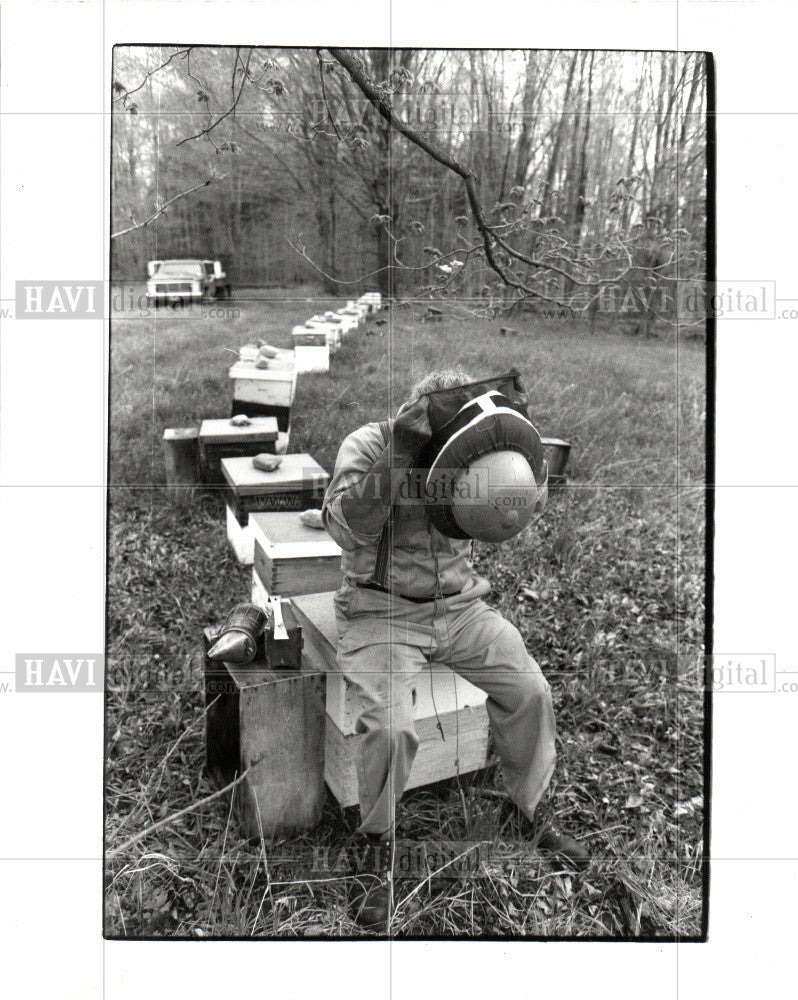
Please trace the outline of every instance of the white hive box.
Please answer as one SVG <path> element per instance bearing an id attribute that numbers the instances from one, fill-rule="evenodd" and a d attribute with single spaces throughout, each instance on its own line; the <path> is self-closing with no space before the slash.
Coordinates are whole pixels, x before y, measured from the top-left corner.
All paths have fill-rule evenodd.
<path id="1" fill-rule="evenodd" d="M 303 326 L 297 326 L 292 329 L 292 337 L 294 344 L 294 353 L 297 372 L 325 372 L 329 370 L 330 354 L 327 331 L 323 329 L 313 329 Z"/>
<path id="2" fill-rule="evenodd" d="M 382 308 L 382 300 L 381 293 L 377 292 L 370 292 L 368 293 L 364 293 L 357 301 L 366 305 L 370 312 L 376 312 Z"/>
<path id="3" fill-rule="evenodd" d="M 340 331 L 342 324 L 342 318 L 337 314 L 334 313 L 329 315 L 325 314 L 324 315 L 318 314 L 310 318 L 305 325 L 310 328 L 316 328 L 326 326 L 330 326 Z"/>
<path id="4" fill-rule="evenodd" d="M 353 323 L 354 317 L 345 314 L 342 309 L 335 311 L 329 311 L 324 314 L 324 320 L 337 326 L 340 331 L 342 336 L 346 335 L 353 326 L 357 323 Z"/>
<path id="5" fill-rule="evenodd" d="M 233 400 L 276 407 L 290 407 L 293 401 L 296 385 L 296 372 L 294 368 L 281 370 L 259 369 L 251 362 L 238 361 L 229 369 L 229 376 L 233 384 Z"/>
<path id="6" fill-rule="evenodd" d="M 306 329 L 313 331 L 323 331 L 326 335 L 327 343 L 331 354 L 337 350 L 340 344 L 341 338 L 341 328 L 339 324 L 320 318 L 314 317 L 307 321 L 305 325 Z"/>
<path id="7" fill-rule="evenodd" d="M 311 528 L 302 523 L 299 512 L 272 512 L 268 513 L 251 513 L 249 521 L 254 541 L 253 587 L 257 581 L 265 594 L 278 594 L 285 597 L 318 592 L 319 588 L 337 589 L 341 582 L 341 549 L 324 529 Z"/>
<path id="8" fill-rule="evenodd" d="M 339 310 L 338 317 L 338 322 L 341 328 L 342 336 L 346 336 L 350 332 L 357 329 L 358 323 L 358 317 L 354 315 L 346 314 L 343 310 Z"/>
<path id="9" fill-rule="evenodd" d="M 359 302 L 349 301 L 347 305 L 341 312 L 343 314 L 357 317 L 358 321 L 364 318 L 369 313 L 369 308 L 367 304 Z"/>
<path id="10" fill-rule="evenodd" d="M 326 324 L 293 326 L 291 334 L 294 346 L 324 346 L 327 342 L 327 333 L 325 328 Z"/>
<path id="11" fill-rule="evenodd" d="M 328 372 L 330 367 L 330 349 L 326 342 L 323 346 L 302 346 L 298 345 L 295 349 L 297 372 L 302 373 Z"/>
<path id="12" fill-rule="evenodd" d="M 486 694 L 442 664 L 421 670 L 414 682 L 415 721 L 419 744 L 407 787 L 417 787 L 484 767 L 487 759 L 488 727 Z M 360 700 L 354 687 L 348 683 L 338 669 L 335 654 L 337 634 L 332 592 L 294 597 L 292 602 L 303 631 L 306 656 L 314 665 L 323 664 L 327 670 L 325 780 L 342 807 L 358 804 L 356 761 L 357 736 L 355 727 L 360 710 Z M 439 719 L 445 740 L 438 729 Z"/>
<path id="13" fill-rule="evenodd" d="M 228 541 L 238 562 L 242 565 L 247 566 L 252 565 L 254 560 L 254 537 L 249 521 L 244 525 L 240 523 L 232 507 L 226 503 L 226 530 Z"/>

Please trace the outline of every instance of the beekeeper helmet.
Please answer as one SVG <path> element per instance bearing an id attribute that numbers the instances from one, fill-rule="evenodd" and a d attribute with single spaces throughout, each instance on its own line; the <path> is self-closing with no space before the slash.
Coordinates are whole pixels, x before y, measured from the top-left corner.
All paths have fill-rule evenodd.
<path id="1" fill-rule="evenodd" d="M 427 450 L 429 461 L 425 490 L 429 520 L 441 532 L 451 538 L 473 538 L 489 541 L 503 541 L 520 531 L 546 503 L 548 469 L 540 436 L 526 415 L 525 407 L 512 401 L 495 389 L 467 401 L 433 437 Z"/>
<path id="2" fill-rule="evenodd" d="M 544 508 L 547 497 L 546 475 L 544 470 L 542 487 L 538 487 L 531 466 L 523 454 L 513 450 L 500 450 L 487 453 L 474 461 L 453 483 L 451 505 L 452 515 L 457 526 L 470 538 L 490 542 L 503 542 L 522 530 L 536 513 Z"/>

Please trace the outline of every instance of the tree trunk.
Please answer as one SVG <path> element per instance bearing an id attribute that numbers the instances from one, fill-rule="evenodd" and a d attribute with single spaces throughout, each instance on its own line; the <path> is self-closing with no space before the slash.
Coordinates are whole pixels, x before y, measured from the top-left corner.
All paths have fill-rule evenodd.
<path id="1" fill-rule="evenodd" d="M 579 53 L 574 51 L 570 66 L 563 103 L 563 111 L 558 126 L 555 140 L 541 194 L 541 206 L 540 215 L 545 216 L 552 214 L 552 189 L 555 181 L 558 168 L 561 148 L 568 117 L 569 103 L 572 84 Z"/>
<path id="2" fill-rule="evenodd" d="M 586 210 L 587 182 L 587 148 L 590 131 L 592 100 L 592 81 L 594 57 L 595 53 L 590 52 L 590 65 L 588 73 L 587 100 L 582 140 L 579 155 L 579 164 L 574 193 L 573 211 L 574 239 L 577 244 L 581 243 L 582 229 Z"/>

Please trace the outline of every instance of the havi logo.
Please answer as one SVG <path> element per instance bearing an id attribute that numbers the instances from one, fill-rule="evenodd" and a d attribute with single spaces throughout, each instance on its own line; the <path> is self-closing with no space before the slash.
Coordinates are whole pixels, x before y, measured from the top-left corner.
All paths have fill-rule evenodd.
<path id="1" fill-rule="evenodd" d="M 24 654 L 16 654 L 15 663 L 15 688 L 17 692 L 72 692 L 101 691 L 103 678 L 103 656 L 99 654 Z"/>
<path id="2" fill-rule="evenodd" d="M 17 319 L 71 319 L 102 318 L 102 282 L 17 281 L 15 299 Z"/>

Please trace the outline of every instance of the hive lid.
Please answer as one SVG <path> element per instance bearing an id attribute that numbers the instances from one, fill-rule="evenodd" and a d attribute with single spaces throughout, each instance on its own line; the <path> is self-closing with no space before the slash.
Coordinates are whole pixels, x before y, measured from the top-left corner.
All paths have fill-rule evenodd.
<path id="1" fill-rule="evenodd" d="M 298 489 L 316 487 L 324 490 L 330 478 L 327 472 L 307 453 L 281 455 L 282 461 L 279 468 L 272 472 L 266 472 L 253 467 L 251 456 L 224 458 L 220 462 L 224 478 L 239 496 L 254 495 L 270 492 L 284 492 Z"/>
<path id="2" fill-rule="evenodd" d="M 278 427 L 277 418 L 273 416 L 251 417 L 251 423 L 243 426 L 236 426 L 230 423 L 230 418 L 212 419 L 203 420 L 200 429 L 200 438 L 204 443 L 215 444 L 230 443 L 249 440 L 276 441 L 278 437 Z"/>
<path id="3" fill-rule="evenodd" d="M 278 512 L 254 513 L 250 515 L 250 523 L 255 541 L 259 542 L 269 558 L 312 557 L 341 556 L 341 549 L 324 529 L 312 528 L 302 523 L 299 512 L 282 511 Z"/>
<path id="4" fill-rule="evenodd" d="M 285 382 L 295 380 L 297 371 L 293 368 L 279 369 L 262 369 L 256 368 L 254 362 L 236 361 L 229 370 L 229 378 L 234 379 L 257 379 L 267 381 L 278 381 Z"/>

